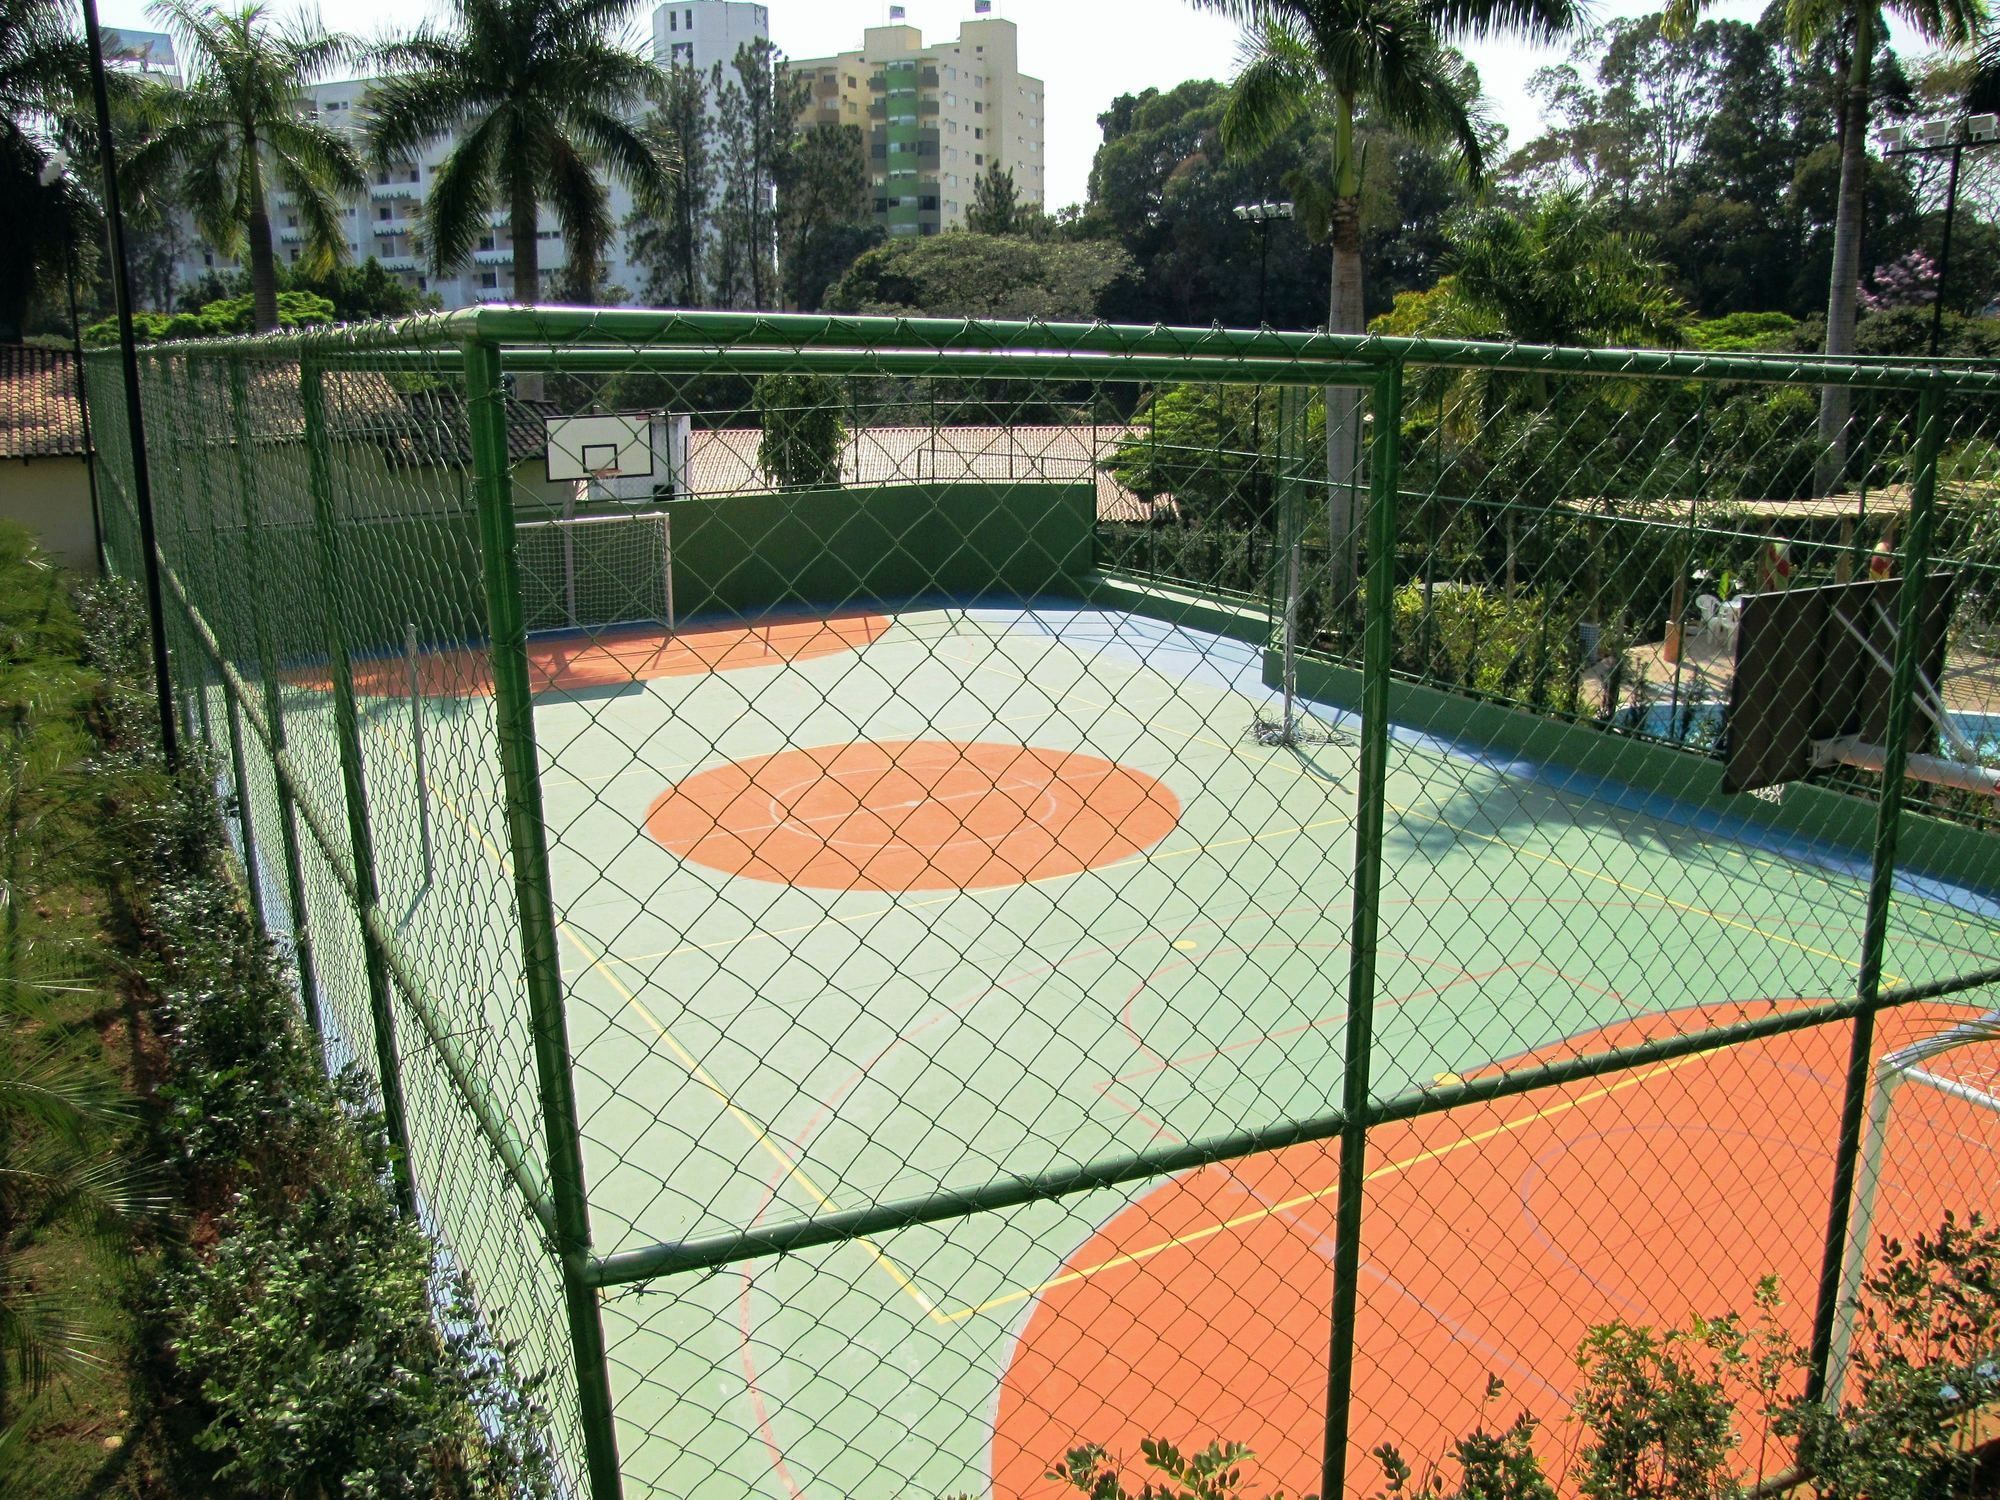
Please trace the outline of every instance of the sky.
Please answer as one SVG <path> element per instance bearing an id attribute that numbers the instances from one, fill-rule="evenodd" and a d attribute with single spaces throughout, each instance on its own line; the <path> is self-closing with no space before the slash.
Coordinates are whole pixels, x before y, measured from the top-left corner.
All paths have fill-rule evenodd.
<path id="1" fill-rule="evenodd" d="M 1191 78 L 1229 79 L 1235 67 L 1238 33 L 1233 25 L 1182 0 L 995 0 L 994 12 L 1020 27 L 1021 67 L 1046 82 L 1046 156 L 1050 209 L 1083 200 L 1099 133 L 1095 119 L 1116 96 L 1150 87 L 1166 89 Z M 887 24 L 887 0 L 767 0 L 773 41 L 789 56 L 820 57 L 858 45 L 864 26 Z M 1465 47 L 1481 74 L 1490 109 L 1518 147 L 1540 131 L 1540 112 L 1526 85 L 1535 68 L 1565 56 L 1566 47 L 1535 48 L 1511 41 L 1491 41 Z M 373 37 L 389 27 L 406 27 L 428 7 L 420 0 L 330 0 L 316 7 L 326 23 Z M 922 28 L 928 41 L 949 39 L 972 13 L 972 0 L 904 0 L 909 23 Z M 143 0 L 99 0 L 104 26 L 151 29 Z M 1597 17 L 1636 16 L 1658 8 L 1659 0 L 1597 0 Z M 1710 13 L 1719 18 L 1754 19 L 1762 7 L 1758 0 L 1722 0 Z M 651 2 L 634 9 L 633 37 L 650 34 Z M 297 0 L 267 0 L 267 8 L 280 16 L 315 8 Z"/>

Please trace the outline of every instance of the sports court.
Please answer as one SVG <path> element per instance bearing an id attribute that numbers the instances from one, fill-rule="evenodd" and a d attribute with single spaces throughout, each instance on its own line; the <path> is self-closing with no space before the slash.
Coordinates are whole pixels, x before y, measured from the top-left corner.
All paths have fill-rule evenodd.
<path id="1" fill-rule="evenodd" d="M 1216 634 L 1065 600 L 981 608 L 922 602 L 821 616 L 797 613 L 531 641 L 535 718 L 594 1225 L 601 1253 L 712 1236 L 1329 1114 L 1340 1101 L 1356 787 L 1354 720 L 1335 704 L 1316 705 L 1326 744 L 1261 746 L 1246 731 L 1272 705 L 1260 650 Z M 1132 1455 L 1144 1435 L 1249 1443 L 1258 1483 L 1315 1489 L 1323 1412 L 1336 1150 L 1327 1140 L 1138 1183 L 612 1291 L 605 1304 L 628 1492 L 665 1495 L 1058 1494 L 1042 1473 L 1082 1440 Z M 1570 1443 L 1560 1419 L 1576 1341 L 1590 1322 L 1744 1310 L 1760 1276 L 1781 1274 L 1803 1337 L 1849 1035 L 1836 1024 L 1387 1126 L 1373 1133 L 1352 1441 L 1431 1456 L 1472 1423 L 1489 1373 Z M 1398 728 L 1392 737 L 1373 1077 L 1382 1101 L 1512 1067 L 1853 994 L 1867 871 L 1854 854 L 1787 842 L 1658 796 Z M 415 686 L 434 741 L 490 734 L 481 653 L 433 650 L 416 663 L 356 661 L 369 782 L 379 807 L 420 794 L 403 729 Z M 1917 1228 L 1989 1191 L 2000 1119 L 1937 1095 L 1900 1114 L 1883 1188 L 1882 1228 Z M 1909 883 L 1895 897 L 1886 982 L 1915 984 L 2000 963 L 2000 920 L 1970 893 Z M 461 870 L 504 861 L 495 808 L 468 789 L 429 783 L 433 874 L 406 848 L 384 849 L 385 901 L 416 923 Z M 1889 1012 L 1884 1047 L 1977 1013 L 1945 1002 Z M 295 721 L 309 721 L 319 684 L 297 683 Z"/>

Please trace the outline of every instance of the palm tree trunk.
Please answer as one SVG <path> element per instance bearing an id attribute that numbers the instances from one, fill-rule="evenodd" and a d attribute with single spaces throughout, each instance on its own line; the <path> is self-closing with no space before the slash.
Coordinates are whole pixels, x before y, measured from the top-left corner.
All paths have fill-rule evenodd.
<path id="1" fill-rule="evenodd" d="M 274 332 L 278 326 L 276 267 L 271 224 L 262 186 L 255 134 L 247 133 L 244 147 L 249 177 L 249 216 L 246 228 L 247 250 L 253 302 L 253 325 L 258 333 Z"/>
<path id="2" fill-rule="evenodd" d="M 513 300 L 518 303 L 535 303 L 539 298 L 538 206 L 532 192 L 518 186 L 513 193 L 510 208 L 510 229 L 513 253 Z"/>
<path id="3" fill-rule="evenodd" d="M 1361 392 L 1353 387 L 1342 386 L 1325 389 L 1328 485 L 1327 524 L 1331 594 L 1327 609 L 1337 617 L 1350 609 L 1357 580 L 1359 490 L 1356 482 L 1360 440 Z M 1331 213 L 1332 267 L 1328 327 L 1329 333 L 1356 334 L 1364 331 L 1359 193 L 1337 197 Z"/>
<path id="4" fill-rule="evenodd" d="M 1866 145 L 1872 53 L 1873 0 L 1862 0 L 1857 7 L 1854 41 L 1841 122 L 1841 169 L 1837 203 L 1825 347 L 1827 355 L 1850 355 L 1854 348 L 1867 164 Z M 1818 430 L 1822 456 L 1817 467 L 1815 493 L 1823 497 L 1839 489 L 1844 468 L 1851 394 L 1845 386 L 1826 386 L 1822 391 Z"/>

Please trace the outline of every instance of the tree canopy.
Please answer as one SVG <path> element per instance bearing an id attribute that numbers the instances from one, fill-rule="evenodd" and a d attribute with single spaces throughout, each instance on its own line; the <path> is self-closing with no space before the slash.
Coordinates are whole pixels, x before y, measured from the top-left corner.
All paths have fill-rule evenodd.
<path id="1" fill-rule="evenodd" d="M 1121 249 L 1103 242 L 1050 240 L 956 232 L 942 235 L 892 240 L 862 254 L 829 292 L 825 303 L 830 310 L 845 313 L 1086 321 L 1097 317 L 1108 296 L 1130 272 L 1130 259 Z"/>

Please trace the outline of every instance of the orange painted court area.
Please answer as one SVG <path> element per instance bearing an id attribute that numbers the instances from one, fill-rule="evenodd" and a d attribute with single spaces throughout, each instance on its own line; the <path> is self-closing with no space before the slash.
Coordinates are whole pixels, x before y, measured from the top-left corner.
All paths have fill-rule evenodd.
<path id="1" fill-rule="evenodd" d="M 884 892 L 986 888 L 1075 874 L 1130 858 L 1160 842 L 1178 823 L 1182 806 L 1170 790 L 1145 773 L 1090 755 L 1008 744 L 923 741 L 871 741 L 787 751 L 703 771 L 674 785 L 651 805 L 646 831 L 669 851 L 723 873 L 811 888 Z"/>
<path id="2" fill-rule="evenodd" d="M 1504 1400 L 1484 1414 L 1489 1427 L 1526 1408 L 1541 1419 L 1545 1459 L 1574 1451 L 1577 1430 L 1562 1421 L 1585 1329 L 1615 1318 L 1658 1323 L 1735 1311 L 1750 1319 L 1759 1278 L 1782 1276 L 1787 1327 L 1806 1337 L 1850 1030 L 1831 1025 L 1377 1129 L 1371 1133 L 1348 1487 L 1358 1495 L 1382 1488 L 1373 1448 L 1393 1441 L 1421 1473 L 1475 1424 L 1489 1373 L 1507 1382 Z M 1071 1493 L 1043 1478 L 1053 1459 L 1080 1442 L 1097 1442 L 1136 1466 L 1141 1438 L 1159 1434 L 1192 1449 L 1221 1438 L 1255 1450 L 1245 1493 L 1318 1491 L 1338 1152 L 1327 1142 L 1209 1167 L 1157 1187 L 1105 1224 L 1047 1281 L 994 1303 L 1034 1301 L 1000 1390 L 992 1459 L 995 1495 L 1050 1497 Z M 1932 1091 L 1907 1086 L 1899 1096 L 1877 1226 L 1885 1234 L 1935 1227 L 1945 1208 L 1990 1207 L 1994 1188 L 1977 1174 L 1995 1143 L 1995 1118 Z M 1977 1014 L 1938 1004 L 1884 1013 L 1877 1055 Z M 1666 1029 L 1658 1017 L 1580 1037 L 1545 1057 L 1626 1045 Z M 1719 1023 L 1745 1014 L 1733 1006 L 1701 1019 Z"/>
<path id="3" fill-rule="evenodd" d="M 856 651 L 882 637 L 891 621 L 877 614 L 852 613 L 787 620 L 768 620 L 753 626 L 712 624 L 666 633 L 652 627 L 619 629 L 594 635 L 569 635 L 531 638 L 527 646 L 532 690 L 537 693 L 623 687 L 636 682 L 777 665 Z M 420 692 L 427 697 L 484 697 L 493 694 L 491 661 L 484 647 L 420 653 L 415 674 Z M 412 670 L 404 657 L 371 657 L 353 662 L 354 691 L 361 697 L 408 698 L 412 689 Z M 301 685 L 330 692 L 332 679 L 322 671 L 304 676 Z"/>

